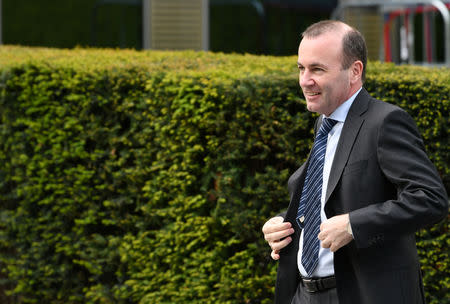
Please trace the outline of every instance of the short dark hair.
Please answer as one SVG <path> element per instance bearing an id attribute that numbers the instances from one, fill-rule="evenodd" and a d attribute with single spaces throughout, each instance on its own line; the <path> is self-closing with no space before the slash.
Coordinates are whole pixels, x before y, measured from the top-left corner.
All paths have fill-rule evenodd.
<path id="1" fill-rule="evenodd" d="M 342 69 L 348 69 L 353 62 L 360 60 L 363 64 L 362 78 L 362 82 L 366 81 L 365 80 L 365 74 L 367 62 L 367 49 L 364 37 L 360 32 L 353 27 L 349 26 L 350 30 L 346 31 L 343 37 L 343 42 L 342 46 L 343 54 L 342 65 Z M 314 38 L 319 36 L 327 32 L 340 30 L 344 24 L 343 22 L 332 20 L 325 20 L 313 24 L 308 27 L 302 34 L 302 38 Z"/>

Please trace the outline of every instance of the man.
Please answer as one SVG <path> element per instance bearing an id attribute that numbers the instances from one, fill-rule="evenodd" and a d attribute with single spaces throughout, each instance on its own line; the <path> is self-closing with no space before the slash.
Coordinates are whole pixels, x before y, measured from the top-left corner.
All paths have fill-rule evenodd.
<path id="1" fill-rule="evenodd" d="M 339 21 L 322 21 L 311 26 L 303 33 L 298 52 L 299 82 L 306 100 L 308 110 L 322 114 L 316 123 L 315 129 L 317 136 L 308 160 L 290 178 L 288 184 L 291 200 L 286 212 L 267 221 L 263 228 L 264 235 L 272 250 L 271 257 L 279 261 L 275 297 L 275 302 L 281 304 L 335 303 L 346 304 L 406 304 L 425 303 L 414 232 L 423 227 L 434 223 L 445 217 L 448 211 L 447 194 L 435 168 L 425 153 L 423 143 L 413 120 L 406 112 L 395 106 L 372 98 L 362 86 L 364 82 L 367 52 L 364 39 L 358 31 Z"/>

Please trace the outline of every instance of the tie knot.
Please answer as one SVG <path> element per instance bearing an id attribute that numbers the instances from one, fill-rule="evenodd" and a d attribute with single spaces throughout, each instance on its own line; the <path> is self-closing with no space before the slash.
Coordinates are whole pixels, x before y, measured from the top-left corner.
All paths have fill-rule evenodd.
<path id="1" fill-rule="evenodd" d="M 324 135 L 327 135 L 338 121 L 332 119 L 326 118 L 324 118 L 322 122 L 321 126 L 319 130 L 319 134 L 320 133 Z"/>

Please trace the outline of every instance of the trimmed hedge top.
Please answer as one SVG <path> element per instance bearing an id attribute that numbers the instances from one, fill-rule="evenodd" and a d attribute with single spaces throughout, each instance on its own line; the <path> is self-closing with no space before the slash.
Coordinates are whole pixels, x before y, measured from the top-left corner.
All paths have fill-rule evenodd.
<path id="1" fill-rule="evenodd" d="M 16 46 L 0 46 L 0 64 L 2 70 L 29 64 L 43 64 L 55 68 L 70 68 L 82 73 L 89 73 L 97 71 L 126 70 L 136 68 L 150 71 L 154 69 L 180 73 L 208 73 L 242 77 L 260 75 L 265 77 L 277 75 L 281 77 L 297 77 L 296 56 L 281 57 L 214 53 L 187 51 L 180 52 L 162 51 L 148 51 L 99 49 L 69 49 L 31 48 Z M 434 68 L 415 66 L 405 66 L 399 67 L 391 63 L 369 62 L 367 74 L 368 80 L 379 76 L 388 81 L 413 81 L 433 82 L 435 86 L 440 84 L 445 87 L 450 81 L 450 70 L 446 68 Z"/>
<path id="2" fill-rule="evenodd" d="M 17 67 L 25 64 L 46 65 L 53 68 L 72 69 L 77 72 L 84 73 L 137 69 L 151 72 L 156 70 L 186 74 L 204 74 L 233 77 L 238 77 L 257 75 L 267 75 L 293 76 L 297 73 L 296 58 L 260 56 L 252 55 L 229 55 L 217 53 L 186 51 L 182 52 L 156 51 L 117 50 L 107 49 L 76 49 L 72 50 L 41 48 L 28 48 L 13 46 L 1 46 L 0 51 L 0 66 L 7 68 Z"/>

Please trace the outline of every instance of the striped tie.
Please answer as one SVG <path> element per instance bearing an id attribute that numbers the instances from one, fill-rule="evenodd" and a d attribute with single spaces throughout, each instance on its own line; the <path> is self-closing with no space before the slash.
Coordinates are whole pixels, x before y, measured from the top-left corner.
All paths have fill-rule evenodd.
<path id="1" fill-rule="evenodd" d="M 321 199 L 323 179 L 323 170 L 328 134 L 337 121 L 330 119 L 324 118 L 312 148 L 310 159 L 304 184 L 297 214 L 297 223 L 304 232 L 302 258 L 301 262 L 310 277 L 318 264 L 319 242 L 318 235 L 320 230 L 321 216 L 320 217 L 321 205 Z"/>

